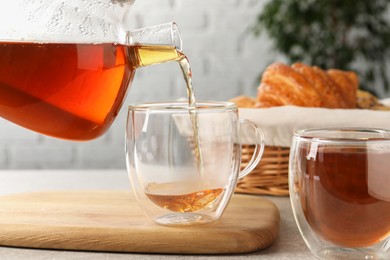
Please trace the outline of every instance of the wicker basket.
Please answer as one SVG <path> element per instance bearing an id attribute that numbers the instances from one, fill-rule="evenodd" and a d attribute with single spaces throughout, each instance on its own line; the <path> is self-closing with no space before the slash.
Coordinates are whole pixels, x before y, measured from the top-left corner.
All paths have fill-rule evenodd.
<path id="1" fill-rule="evenodd" d="M 280 147 L 266 146 L 260 163 L 256 166 L 254 170 L 245 177 L 239 180 L 236 191 L 238 193 L 284 196 L 288 196 L 289 193 L 288 188 L 288 170 L 289 154 L 290 148 L 286 147 Z M 242 157 L 241 170 L 245 167 L 251 158 L 255 148 L 255 145 L 243 145 L 242 152 Z"/>

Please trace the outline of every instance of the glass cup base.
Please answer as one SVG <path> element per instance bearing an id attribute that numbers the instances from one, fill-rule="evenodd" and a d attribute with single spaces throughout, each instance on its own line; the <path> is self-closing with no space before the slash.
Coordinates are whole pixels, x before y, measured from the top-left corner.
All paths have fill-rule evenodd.
<path id="1" fill-rule="evenodd" d="M 200 225 L 208 223 L 213 222 L 216 220 L 207 215 L 199 213 L 171 213 L 169 214 L 163 215 L 153 219 L 155 222 L 161 225 L 172 226 L 183 226 L 196 225 Z"/>
<path id="2" fill-rule="evenodd" d="M 319 258 L 324 259 L 331 259 L 360 260 L 358 259 L 367 260 L 382 260 L 389 259 L 389 255 L 385 253 L 383 254 L 378 253 L 373 250 L 365 248 L 359 249 L 349 248 L 329 247 L 325 247 L 327 248 L 323 248 L 315 253 Z"/>

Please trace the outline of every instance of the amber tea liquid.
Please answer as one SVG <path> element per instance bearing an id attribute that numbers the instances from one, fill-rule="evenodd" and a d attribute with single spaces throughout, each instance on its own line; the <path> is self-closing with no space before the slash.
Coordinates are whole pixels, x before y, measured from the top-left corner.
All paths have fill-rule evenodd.
<path id="1" fill-rule="evenodd" d="M 173 60 L 180 56 L 173 47 L 147 46 L 127 46 L 110 43 L 93 44 L 83 43 L 52 43 L 0 42 L 0 116 L 20 125 L 43 134 L 65 139 L 78 140 L 88 140 L 96 138 L 107 131 L 118 113 L 134 74 L 136 68 L 169 60 Z"/>
<path id="2" fill-rule="evenodd" d="M 109 43 L 105 44 L 61 44 L 51 43 L 47 44 L 31 43 L 0 43 L 0 116 L 25 127 L 47 135 L 68 139 L 83 140 L 93 139 L 106 131 L 117 114 L 128 85 L 133 78 L 134 70 L 127 66 L 125 50 L 123 46 Z"/>
<path id="3" fill-rule="evenodd" d="M 158 184 L 154 183 L 147 185 L 145 193 L 150 200 L 157 205 L 162 208 L 175 212 L 194 212 L 205 208 L 211 204 L 219 198 L 222 193 L 223 193 L 224 189 L 220 188 L 212 189 L 207 189 L 203 190 L 198 187 L 198 191 L 192 192 L 187 192 L 184 190 L 190 190 L 195 186 L 197 186 L 196 183 L 189 183 L 181 182 L 179 183 L 170 183 Z"/>
<path id="4" fill-rule="evenodd" d="M 390 174 L 390 169 L 384 163 L 390 159 L 390 152 L 369 151 L 365 148 L 338 148 L 322 147 L 317 149 L 316 153 L 309 153 L 308 147 L 301 147 L 299 161 L 300 175 L 299 186 L 302 208 L 307 221 L 313 230 L 320 236 L 326 240 L 344 247 L 364 247 L 374 244 L 390 235 L 390 197 L 386 195 L 389 188 L 384 181 Z"/>

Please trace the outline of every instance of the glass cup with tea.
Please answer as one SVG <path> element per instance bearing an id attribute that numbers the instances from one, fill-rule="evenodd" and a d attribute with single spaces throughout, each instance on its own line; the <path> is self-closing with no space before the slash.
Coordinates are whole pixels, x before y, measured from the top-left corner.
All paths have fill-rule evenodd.
<path id="1" fill-rule="evenodd" d="M 313 254 L 320 258 L 327 259 L 390 259 L 390 131 L 378 129 L 354 128 L 336 129 L 328 128 L 297 131 L 293 137 L 290 155 L 289 178 L 290 197 L 295 218 L 301 233 L 307 245 Z"/>
<path id="2" fill-rule="evenodd" d="M 130 30 L 129 18 L 133 0 L 38 0 L 11 0 L 0 8 L 0 116 L 19 125 L 46 135 L 69 140 L 88 140 L 96 138 L 106 132 L 116 117 L 134 77 L 135 71 L 138 67 L 175 60 L 180 57 L 181 41 L 178 29 L 174 22 L 136 30 Z"/>
<path id="3" fill-rule="evenodd" d="M 223 213 L 234 191 L 238 179 L 248 174 L 258 164 L 264 149 L 264 136 L 258 125 L 249 121 L 239 119 L 236 104 L 228 102 L 196 102 L 196 108 L 189 106 L 188 102 L 147 103 L 129 107 L 126 131 L 126 155 L 128 172 L 133 190 L 137 200 L 147 216 L 158 224 L 171 226 L 178 225 L 192 225 L 208 223 L 218 220 Z M 241 151 L 241 136 L 245 133 L 247 139 L 252 141 L 256 146 L 252 159 L 240 173 Z"/>

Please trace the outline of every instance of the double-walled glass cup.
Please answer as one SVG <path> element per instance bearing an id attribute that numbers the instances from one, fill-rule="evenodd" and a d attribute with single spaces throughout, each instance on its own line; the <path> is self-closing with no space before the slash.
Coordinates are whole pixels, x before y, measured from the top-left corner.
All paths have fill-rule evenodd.
<path id="1" fill-rule="evenodd" d="M 128 112 L 126 135 L 126 150 L 127 166 L 132 188 L 139 203 L 145 214 L 158 224 L 167 225 L 188 225 L 201 224 L 216 221 L 221 217 L 235 189 L 238 178 L 245 176 L 256 166 L 262 155 L 264 147 L 262 130 L 255 124 L 245 120 L 239 121 L 236 104 L 228 102 L 197 102 L 196 109 L 190 108 L 187 102 L 171 102 L 169 103 L 148 103 L 137 106 L 130 106 Z M 241 128 L 245 128 L 246 132 L 256 145 L 255 151 L 252 159 L 240 173 L 241 151 Z"/>
<path id="2" fill-rule="evenodd" d="M 289 178 L 290 197 L 295 218 L 301 233 L 307 245 L 313 254 L 324 259 L 390 259 L 390 131 L 377 129 L 351 128 L 343 129 L 321 129 L 305 130 L 296 132 L 293 137 L 290 155 Z"/>

